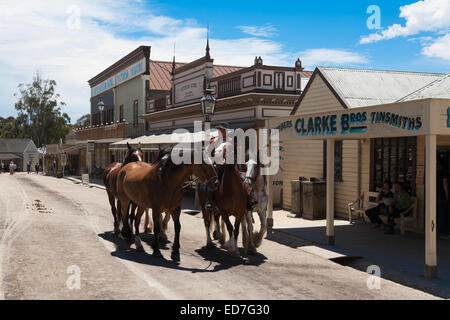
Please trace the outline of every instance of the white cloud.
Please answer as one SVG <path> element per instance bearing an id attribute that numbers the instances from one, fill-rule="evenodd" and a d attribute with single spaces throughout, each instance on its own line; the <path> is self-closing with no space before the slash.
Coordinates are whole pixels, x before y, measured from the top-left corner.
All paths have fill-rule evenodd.
<path id="1" fill-rule="evenodd" d="M 304 65 L 308 66 L 325 65 L 343 65 L 347 66 L 364 64 L 368 63 L 368 59 L 364 56 L 358 53 L 347 50 L 337 49 L 317 48 L 319 49 L 309 49 L 304 51 L 299 54 Z"/>
<path id="2" fill-rule="evenodd" d="M 429 57 L 440 58 L 445 60 L 450 61 L 450 34 L 446 34 L 446 35 L 435 40 L 430 44 L 424 47 L 422 51 L 423 54 Z"/>
<path id="3" fill-rule="evenodd" d="M 178 61 L 191 61 L 202 56 L 205 48 L 206 28 L 198 26 L 195 20 L 190 19 L 182 20 L 160 15 L 143 7 L 139 1 L 121 2 L 110 0 L 92 1 L 88 0 L 37 1 L 28 0 L 24 1 L 0 1 L 0 66 L 3 72 L 0 82 L 0 95 L 3 99 L 0 103 L 0 116 L 15 114 L 13 97 L 19 83 L 29 83 L 35 71 L 39 70 L 43 76 L 57 80 L 57 90 L 67 104 L 63 111 L 70 113 L 72 123 L 82 115 L 89 112 L 89 103 L 90 91 L 87 81 L 125 55 L 141 45 L 151 45 L 151 59 L 172 60 L 173 44 L 176 43 L 176 57 Z M 264 56 L 265 61 L 283 64 L 287 64 L 287 55 L 281 53 L 282 45 L 272 41 L 252 37 L 239 39 L 210 39 L 211 51 L 216 63 L 247 66 L 252 64 L 255 55 Z M 69 10 L 74 4 L 81 11 L 79 28 L 68 28 L 68 19 L 74 20 L 73 10 Z M 271 31 L 269 26 L 266 31 Z"/>
<path id="4" fill-rule="evenodd" d="M 188 62 L 204 55 L 206 28 L 198 26 L 197 21 L 190 19 L 182 20 L 160 15 L 143 7 L 139 1 L 122 2 L 111 0 L 92 1 L 88 0 L 20 1 L 8 1 L 0 0 L 0 66 L 2 73 L 0 80 L 0 115 L 4 116 L 17 114 L 14 109 L 15 94 L 18 83 L 29 83 L 35 71 L 39 70 L 44 78 L 51 78 L 57 80 L 57 91 L 68 105 L 62 111 L 68 112 L 73 123 L 82 115 L 89 112 L 90 89 L 87 81 L 134 49 L 141 45 L 151 45 L 151 59 L 172 60 L 173 44 L 176 43 L 176 60 Z M 211 53 L 217 64 L 248 66 L 252 64 L 255 56 L 262 56 L 265 64 L 294 65 L 296 55 L 285 52 L 282 44 L 269 39 L 264 39 L 253 36 L 236 39 L 210 39 Z M 313 68 L 317 62 L 340 63 L 364 63 L 365 59 L 357 54 L 343 50 L 329 51 L 320 55 L 318 49 L 304 51 L 306 57 L 298 56 Z M 69 16 L 67 10 L 75 4 L 81 11 L 79 28 L 68 28 L 77 17 Z M 270 28 L 265 32 L 271 32 Z"/>
<path id="5" fill-rule="evenodd" d="M 365 36 L 360 39 L 360 44 L 365 44 L 399 37 L 403 37 L 418 34 L 422 32 L 448 32 L 450 25 L 450 1 L 446 0 L 424 0 L 400 7 L 400 13 L 399 17 L 404 18 L 406 21 L 405 25 L 395 24 L 382 31 Z"/>
<path id="6" fill-rule="evenodd" d="M 243 33 L 258 37 L 272 37 L 276 35 L 277 30 L 274 26 L 270 25 L 265 25 L 267 26 L 237 26 L 236 28 L 240 29 Z"/>

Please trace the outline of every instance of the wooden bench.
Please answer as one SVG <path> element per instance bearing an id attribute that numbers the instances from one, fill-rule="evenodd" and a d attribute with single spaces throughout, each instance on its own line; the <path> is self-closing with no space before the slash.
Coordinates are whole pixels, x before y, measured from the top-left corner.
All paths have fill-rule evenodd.
<path id="1" fill-rule="evenodd" d="M 364 218 L 366 211 L 377 206 L 376 199 L 379 193 L 377 192 L 370 192 L 366 191 L 362 192 L 360 198 L 353 202 L 348 204 L 349 222 L 352 223 L 354 214 L 359 215 L 361 219 L 365 219 Z M 400 217 L 396 218 L 394 221 L 398 226 L 399 224 L 402 236 L 405 232 L 406 227 L 406 223 L 411 222 L 413 223 L 413 227 L 416 228 L 417 224 L 417 197 L 411 197 L 412 201 L 412 205 L 406 210 L 400 213 Z M 380 217 L 384 223 L 387 223 L 388 215 L 380 215 Z M 410 213 L 408 217 L 404 215 Z"/>
<path id="2" fill-rule="evenodd" d="M 411 222 L 413 223 L 413 228 L 416 229 L 417 225 L 417 217 L 416 219 L 417 211 L 417 198 L 415 197 L 411 197 L 412 201 L 412 205 L 406 210 L 400 213 L 400 217 L 396 218 L 395 217 L 394 223 L 395 221 L 396 226 L 400 225 L 400 229 L 402 236 L 405 232 L 406 226 L 406 223 Z M 380 215 L 380 217 L 383 221 L 383 222 L 387 223 L 387 218 L 389 218 L 385 215 Z M 404 215 L 408 213 L 411 213 L 407 216 Z"/>
<path id="3" fill-rule="evenodd" d="M 362 219 L 364 219 L 364 218 L 366 211 L 377 206 L 376 199 L 379 193 L 377 192 L 372 192 L 366 191 L 361 193 L 360 197 L 356 200 L 355 201 L 348 204 L 349 222 L 352 223 L 353 219 L 353 215 L 356 214 Z"/>

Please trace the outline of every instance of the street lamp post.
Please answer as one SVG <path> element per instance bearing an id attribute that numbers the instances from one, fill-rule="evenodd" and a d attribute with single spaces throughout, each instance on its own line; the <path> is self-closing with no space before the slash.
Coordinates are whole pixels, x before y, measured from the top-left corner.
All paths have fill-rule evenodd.
<path id="1" fill-rule="evenodd" d="M 214 92 L 208 84 L 208 88 L 205 91 L 205 92 L 204 96 L 200 99 L 202 113 L 204 117 L 205 131 L 206 133 L 207 131 L 207 137 L 209 137 L 210 125 L 210 117 L 214 115 L 215 109 L 216 100 L 212 92 Z"/>
<path id="2" fill-rule="evenodd" d="M 100 100 L 97 105 L 98 108 L 100 112 L 100 125 L 104 124 L 103 123 L 103 114 L 104 106 L 105 106 L 101 98 L 100 99 Z"/>

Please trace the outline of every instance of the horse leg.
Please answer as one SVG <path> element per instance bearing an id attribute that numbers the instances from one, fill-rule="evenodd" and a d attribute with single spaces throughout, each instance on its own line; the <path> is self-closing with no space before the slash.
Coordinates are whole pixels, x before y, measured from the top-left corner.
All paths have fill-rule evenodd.
<path id="1" fill-rule="evenodd" d="M 170 220 L 171 214 L 166 212 L 164 218 L 165 219 L 162 219 L 162 215 L 161 213 L 160 220 L 162 220 L 160 223 L 162 227 L 161 228 L 161 232 L 159 238 L 160 241 L 165 243 L 169 242 L 168 239 L 166 232 L 168 227 L 168 223 Z"/>
<path id="2" fill-rule="evenodd" d="M 131 201 L 125 201 L 121 200 L 121 206 L 122 220 L 123 224 L 121 232 L 119 235 L 122 239 L 127 239 L 131 238 L 132 232 L 131 228 L 129 224 L 128 213 L 131 203 Z"/>
<path id="3" fill-rule="evenodd" d="M 265 232 L 266 234 L 267 228 L 266 209 L 267 208 L 263 208 L 257 207 L 257 211 L 260 221 L 261 227 L 260 225 L 260 230 L 258 233 L 254 233 L 253 238 L 254 243 L 256 248 L 257 248 L 261 245 Z"/>
<path id="4" fill-rule="evenodd" d="M 222 219 L 224 219 L 229 233 L 230 239 L 222 246 L 225 248 L 233 255 L 235 255 L 239 256 L 239 251 L 237 247 L 235 239 L 233 235 L 233 227 L 231 223 L 227 214 L 225 212 L 222 216 Z"/>
<path id="5" fill-rule="evenodd" d="M 219 218 L 220 220 L 220 215 L 212 213 L 215 221 L 215 230 L 213 232 L 213 239 L 216 240 L 220 240 L 221 234 L 220 229 L 220 225 Z"/>
<path id="6" fill-rule="evenodd" d="M 214 247 L 214 243 L 212 241 L 210 234 L 211 223 L 212 221 L 211 217 L 212 215 L 211 210 L 208 210 L 203 207 L 202 209 L 205 228 L 207 241 L 206 244 L 207 247 Z"/>
<path id="7" fill-rule="evenodd" d="M 225 222 L 223 218 L 221 220 L 219 215 L 217 215 L 216 226 L 216 230 L 218 230 L 219 236 L 219 242 L 222 246 L 224 244 L 226 239 L 224 238 L 226 237 L 225 233 L 226 225 L 225 227 Z M 219 222 L 219 218 L 220 220 L 220 225 Z"/>
<path id="8" fill-rule="evenodd" d="M 238 231 L 236 235 L 236 229 L 239 230 L 239 228 L 240 222 L 242 225 L 242 243 L 245 251 L 247 254 L 248 250 L 249 236 L 247 226 L 247 221 L 245 217 L 240 221 L 237 220 L 239 219 L 236 219 L 235 224 L 235 235 L 236 243 L 238 243 L 238 239 L 239 231 Z"/>
<path id="9" fill-rule="evenodd" d="M 154 223 L 154 240 L 152 245 L 153 251 L 153 256 L 159 258 L 163 258 L 163 257 L 160 251 L 159 244 L 159 237 L 161 229 L 160 218 L 161 212 L 159 208 L 152 208 L 152 216 Z"/>
<path id="10" fill-rule="evenodd" d="M 144 228 L 144 233 L 151 233 L 153 228 L 153 224 L 152 221 L 149 216 L 149 210 L 147 209 L 145 209 L 145 213 Z"/>
<path id="11" fill-rule="evenodd" d="M 114 224 L 114 232 L 115 234 L 119 233 L 119 225 L 117 215 L 117 208 L 119 207 L 116 207 L 116 199 L 112 193 L 107 190 L 108 197 L 111 208 L 112 216 L 113 214 Z"/>
<path id="12" fill-rule="evenodd" d="M 129 215 L 129 222 L 130 226 L 132 226 L 135 220 L 135 215 L 137 207 L 137 205 L 135 203 L 131 202 L 131 213 Z"/>
<path id="13" fill-rule="evenodd" d="M 137 214 L 136 214 L 134 222 L 135 226 L 135 243 L 137 251 L 144 251 L 144 249 L 141 242 L 139 231 L 139 227 L 142 215 L 144 211 L 144 209 L 140 208 L 138 208 Z"/>
<path id="14" fill-rule="evenodd" d="M 253 231 L 253 224 L 252 211 L 246 211 L 245 213 L 244 220 L 242 221 L 246 221 L 246 228 L 243 224 L 243 232 L 245 232 L 249 236 L 247 240 L 247 250 L 248 254 L 252 255 L 256 254 L 256 247 L 254 242 Z"/>
<path id="15" fill-rule="evenodd" d="M 174 226 L 175 232 L 174 242 L 172 248 L 172 252 L 171 257 L 174 262 L 179 262 L 180 260 L 180 254 L 179 250 L 180 246 L 179 240 L 180 242 L 180 229 L 181 231 L 180 216 L 181 208 L 177 207 L 171 214 L 174 222 Z"/>

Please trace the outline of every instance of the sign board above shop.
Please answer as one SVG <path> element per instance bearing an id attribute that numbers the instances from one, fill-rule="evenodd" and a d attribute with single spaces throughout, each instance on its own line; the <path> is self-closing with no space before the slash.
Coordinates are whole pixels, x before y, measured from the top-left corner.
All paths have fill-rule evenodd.
<path id="1" fill-rule="evenodd" d="M 91 97 L 95 96 L 116 86 L 134 78 L 139 75 L 145 72 L 146 66 L 145 58 L 142 58 L 141 60 L 135 63 L 123 70 L 122 70 L 106 80 L 92 88 L 91 89 Z"/>
<path id="2" fill-rule="evenodd" d="M 384 137 L 416 136 L 430 134 L 450 134 L 450 101 L 442 99 L 427 99 L 370 107 L 348 109 L 332 112 L 301 115 L 294 115 L 287 117 L 267 119 L 268 128 L 279 129 L 280 138 L 284 139 L 289 137 L 307 139 L 358 139 Z"/>

